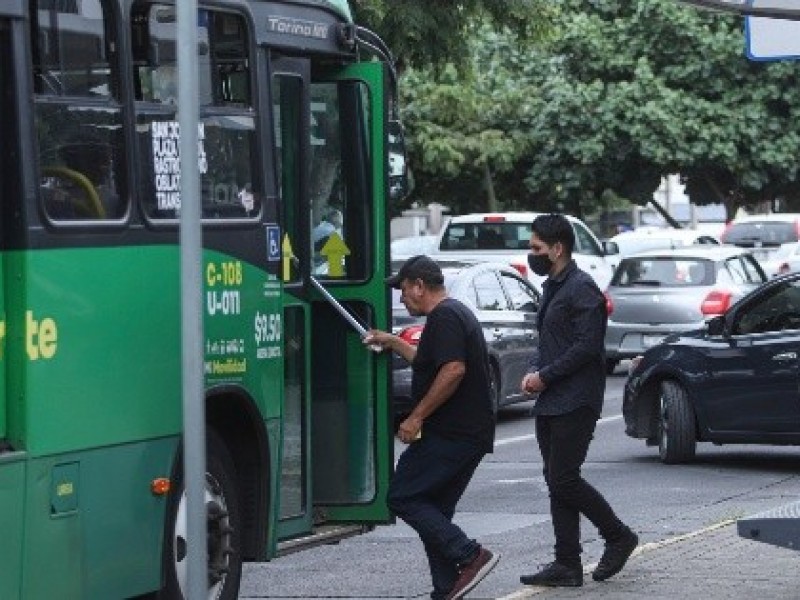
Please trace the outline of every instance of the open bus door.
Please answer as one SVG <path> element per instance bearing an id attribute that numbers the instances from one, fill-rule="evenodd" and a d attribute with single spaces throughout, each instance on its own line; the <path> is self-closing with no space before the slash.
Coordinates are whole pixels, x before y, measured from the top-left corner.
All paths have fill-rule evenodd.
<path id="1" fill-rule="evenodd" d="M 23 23 L 22 19 L 11 19 L 12 14 L 21 17 L 23 13 L 21 3 L 7 2 L 0 8 L 0 155 L 4 158 L 0 172 L 0 412 L 0 531 L 2 535 L 2 559 L 0 563 L 0 598 L 17 598 L 22 596 L 22 568 L 24 523 L 25 455 L 11 440 L 6 372 L 8 367 L 7 340 L 6 286 L 7 282 L 5 263 L 11 246 L 9 217 L 18 209 L 22 200 L 19 143 L 16 114 L 18 86 L 14 85 L 15 56 L 19 58 L 20 43 L 15 47 L 14 41 L 20 42 Z"/>
<path id="2" fill-rule="evenodd" d="M 383 67 L 378 63 L 354 65 L 318 72 L 306 58 L 273 58 L 271 72 L 283 234 L 283 274 L 286 300 L 283 313 L 284 364 L 284 426 L 281 463 L 279 539 L 301 536 L 320 524 L 385 522 L 390 518 L 385 499 L 393 460 L 388 356 L 372 354 L 362 343 L 360 335 L 331 302 L 331 297 L 365 327 L 389 327 L 387 291 L 383 280 L 385 233 L 385 169 Z"/>

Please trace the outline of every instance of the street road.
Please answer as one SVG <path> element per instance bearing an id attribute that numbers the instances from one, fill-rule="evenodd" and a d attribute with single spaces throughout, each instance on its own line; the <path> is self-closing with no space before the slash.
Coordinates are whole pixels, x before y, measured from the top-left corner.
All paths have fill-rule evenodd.
<path id="1" fill-rule="evenodd" d="M 641 543 L 657 542 L 702 529 L 723 521 L 780 506 L 800 497 L 800 452 L 797 448 L 699 445 L 696 463 L 673 467 L 659 463 L 656 449 L 625 436 L 621 410 L 623 379 L 621 373 L 608 379 L 604 412 L 584 467 L 584 476 L 604 494 L 619 515 L 640 534 Z M 546 489 L 542 478 L 540 457 L 534 436 L 533 420 L 529 415 L 529 402 L 502 410 L 498 423 L 495 452 L 483 461 L 458 508 L 456 519 L 470 536 L 503 555 L 497 568 L 467 597 L 472 598 L 500 598 L 521 589 L 517 578 L 552 560 L 552 537 Z M 414 532 L 400 522 L 332 545 L 315 548 L 264 563 L 245 566 L 241 598 L 426 598 L 431 585 L 423 550 Z M 603 544 L 588 520 L 582 526 L 585 565 L 598 561 Z M 395 452 L 403 451 L 399 442 Z"/>

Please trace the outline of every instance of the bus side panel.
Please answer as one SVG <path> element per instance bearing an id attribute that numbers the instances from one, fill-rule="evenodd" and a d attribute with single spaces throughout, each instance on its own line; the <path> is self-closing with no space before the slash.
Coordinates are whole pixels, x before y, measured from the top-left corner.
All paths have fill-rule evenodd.
<path id="1" fill-rule="evenodd" d="M 11 599 L 21 597 L 20 585 L 21 581 L 21 563 L 24 528 L 24 489 L 25 469 L 24 454 L 0 456 L 0 531 L 2 535 L 3 557 L 0 561 L 0 598 L 7 598 Z"/>
<path id="2" fill-rule="evenodd" d="M 9 373 L 9 437 L 35 457 L 177 434 L 181 427 L 180 338 L 178 255 L 176 246 L 122 247 L 118 248 L 45 250 L 23 254 L 13 253 L 9 275 L 15 275 L 23 284 L 7 297 L 7 361 L 15 367 Z"/>
<path id="3" fill-rule="evenodd" d="M 102 599 L 128 597 L 158 590 L 161 580 L 161 554 L 165 516 L 168 499 L 166 495 L 154 495 L 149 487 L 154 478 L 169 476 L 178 444 L 176 437 L 39 459 L 30 463 L 27 485 L 28 494 L 26 524 L 23 598 Z"/>

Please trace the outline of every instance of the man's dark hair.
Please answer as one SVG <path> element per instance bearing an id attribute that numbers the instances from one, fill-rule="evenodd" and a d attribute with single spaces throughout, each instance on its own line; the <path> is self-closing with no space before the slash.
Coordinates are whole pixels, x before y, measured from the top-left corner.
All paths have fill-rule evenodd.
<path id="1" fill-rule="evenodd" d="M 558 242 L 560 242 L 568 254 L 572 253 L 575 243 L 575 236 L 573 228 L 568 219 L 562 214 L 551 213 L 540 215 L 533 220 L 532 227 L 532 231 L 545 243 L 550 246 Z"/>

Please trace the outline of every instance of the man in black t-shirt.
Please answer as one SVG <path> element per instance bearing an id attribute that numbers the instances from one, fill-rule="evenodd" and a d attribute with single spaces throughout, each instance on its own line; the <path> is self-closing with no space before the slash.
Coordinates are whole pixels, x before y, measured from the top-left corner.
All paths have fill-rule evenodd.
<path id="1" fill-rule="evenodd" d="M 442 273 L 437 264 L 427 256 L 416 256 L 407 260 L 397 274 L 387 280 L 388 284 L 402 291 L 401 299 L 411 315 L 428 317 L 417 348 L 394 335 L 378 330 L 371 330 L 363 341 L 396 352 L 412 364 L 412 411 L 399 427 L 397 435 L 408 447 L 400 456 L 388 493 L 387 501 L 392 511 L 417 531 L 424 545 L 429 563 L 433 585 L 432 599 L 460 599 L 478 584 L 497 563 L 499 556 L 470 539 L 452 520 L 456 506 L 483 456 L 492 451 L 494 439 L 494 417 L 492 409 L 488 368 L 488 353 L 481 326 L 471 311 L 460 302 L 447 296 Z"/>

